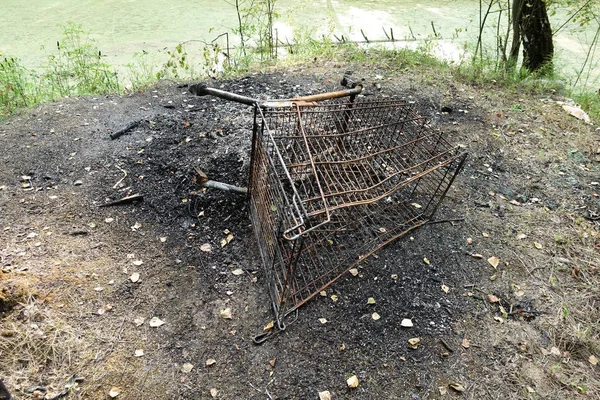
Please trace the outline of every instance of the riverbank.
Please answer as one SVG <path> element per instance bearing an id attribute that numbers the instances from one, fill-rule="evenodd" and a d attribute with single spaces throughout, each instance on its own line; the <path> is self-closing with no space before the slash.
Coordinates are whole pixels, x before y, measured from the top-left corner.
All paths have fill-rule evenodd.
<path id="1" fill-rule="evenodd" d="M 348 70 L 365 83 L 365 98 L 401 97 L 470 153 L 468 162 L 447 197 L 438 218 L 458 221 L 429 225 L 388 246 L 359 267 L 359 276 L 347 275 L 301 309 L 297 321 L 260 347 L 249 340 L 271 319 L 267 289 L 244 199 L 229 193 L 199 190 L 187 177 L 195 165 L 217 180 L 244 186 L 249 162 L 252 112 L 245 106 L 189 95 L 185 86 L 167 80 L 135 93 L 75 98 L 39 105 L 1 123 L 0 134 L 4 149 L 0 177 L 1 272 L 0 375 L 18 400 L 32 398 L 28 390 L 58 394 L 73 375 L 84 378 L 69 389 L 81 398 L 244 398 L 318 398 L 318 392 L 329 391 L 333 399 L 424 398 L 570 398 L 600 392 L 598 369 L 600 330 L 597 304 L 600 278 L 600 202 L 597 178 L 600 167 L 600 131 L 563 111 L 560 94 L 483 81 L 471 85 L 456 79 L 452 72 L 421 62 L 380 58 L 375 62 L 321 59 L 287 68 L 270 68 L 231 79 L 211 80 L 210 85 L 254 97 L 280 98 L 338 89 L 340 76 Z M 135 192 L 145 196 L 142 202 L 102 209 L 97 206 Z M 135 122 L 135 128 L 114 142 L 107 135 Z M 346 380 L 356 374 L 360 385 L 349 389 Z M 412 329 L 399 326 L 404 317 L 414 322 Z M 410 348 L 408 339 L 421 338 L 417 348 Z M 223 247 L 226 231 L 234 236 Z"/>

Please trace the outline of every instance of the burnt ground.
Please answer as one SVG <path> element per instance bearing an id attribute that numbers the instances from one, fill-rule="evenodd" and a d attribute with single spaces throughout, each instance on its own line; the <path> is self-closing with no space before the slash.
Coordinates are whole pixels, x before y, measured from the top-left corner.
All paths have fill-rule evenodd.
<path id="1" fill-rule="evenodd" d="M 1 123 L 0 216 L 0 353 L 0 375 L 17 400 L 45 396 L 43 392 L 29 393 L 37 386 L 47 389 L 47 398 L 61 391 L 74 373 L 84 378 L 64 398 L 102 399 L 118 393 L 120 399 L 316 399 L 320 391 L 329 390 L 333 399 L 532 399 L 599 398 L 600 334 L 599 293 L 600 131 L 567 115 L 556 102 L 561 96 L 464 85 L 436 70 L 393 71 L 389 66 L 354 66 L 354 73 L 368 84 L 364 96 L 404 98 L 471 155 L 435 218 L 460 220 L 427 225 L 386 247 L 360 265 L 358 276 L 346 275 L 300 309 L 297 320 L 260 347 L 251 340 L 272 317 L 265 279 L 244 196 L 197 188 L 189 176 L 195 165 L 212 179 L 245 186 L 249 167 L 252 112 L 249 107 L 217 99 L 190 96 L 186 87 L 167 82 L 144 92 L 123 96 L 69 99 L 41 106 Z M 216 87 L 256 97 L 283 98 L 338 89 L 338 80 L 347 68 L 331 63 L 324 67 L 300 66 L 211 84 Z M 143 202 L 100 208 L 102 204 L 136 192 L 144 196 Z M 111 142 L 109 134 L 138 120 L 132 131 Z M 360 386 L 349 389 L 346 378 L 356 374 Z M 149 327 L 152 316 L 165 321 L 161 327 Z M 407 347 L 410 338 L 422 339 L 417 349 Z M 403 318 L 412 319 L 412 329 L 399 326 Z M 219 317 L 224 308 L 231 308 L 232 319 Z M 486 259 L 494 256 L 500 260 L 496 269 Z M 234 240 L 221 248 L 229 230 Z M 439 113 L 442 105 L 453 108 L 449 114 Z M 139 273 L 139 282 L 131 282 L 132 273 Z M 211 252 L 199 250 L 208 242 Z M 185 362 L 194 367 L 183 373 Z"/>

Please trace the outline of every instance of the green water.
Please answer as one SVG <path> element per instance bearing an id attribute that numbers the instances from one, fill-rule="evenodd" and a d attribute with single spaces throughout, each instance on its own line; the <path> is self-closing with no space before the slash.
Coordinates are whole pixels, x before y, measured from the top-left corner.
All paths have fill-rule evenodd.
<path id="1" fill-rule="evenodd" d="M 235 8 L 225 0 L 44 0 L 0 0 L 0 52 L 20 58 L 27 67 L 34 68 L 42 64 L 48 51 L 53 50 L 62 34 L 59 25 L 71 20 L 83 26 L 97 42 L 107 62 L 117 66 L 131 62 L 132 55 L 143 50 L 152 53 L 174 48 L 178 43 L 189 41 L 200 46 L 202 41 L 210 41 L 221 33 L 230 32 L 237 24 Z M 410 0 L 360 1 L 352 0 L 321 0 L 303 1 L 279 0 L 276 5 L 281 16 L 276 25 L 279 39 L 291 39 L 295 28 L 303 26 L 319 34 L 329 34 L 332 30 L 339 37 L 343 36 L 353 40 L 363 40 L 361 29 L 370 40 L 386 38 L 383 30 L 392 28 L 396 39 L 415 38 L 419 40 L 407 44 L 414 46 L 433 36 L 433 28 L 443 40 L 435 40 L 437 55 L 450 59 L 459 60 L 465 42 L 474 43 L 478 31 L 479 17 L 479 0 L 418 1 Z M 570 75 L 579 68 L 583 61 L 594 32 L 591 27 L 583 33 L 565 30 L 555 38 L 558 68 Z M 490 41 L 495 37 L 495 29 L 491 26 L 484 32 Z M 567 17 L 558 15 L 552 21 L 555 27 Z"/>

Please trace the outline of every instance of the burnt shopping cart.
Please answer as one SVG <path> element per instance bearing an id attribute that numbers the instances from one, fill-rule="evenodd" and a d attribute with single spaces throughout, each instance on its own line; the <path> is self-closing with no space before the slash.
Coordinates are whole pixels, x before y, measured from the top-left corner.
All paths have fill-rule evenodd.
<path id="1" fill-rule="evenodd" d="M 449 143 L 442 132 L 433 128 L 405 102 L 393 99 L 364 100 L 358 97 L 363 87 L 355 84 L 345 90 L 292 99 L 261 101 L 197 84 L 190 87 L 190 93 L 198 95 L 211 95 L 253 106 L 254 116 L 250 173 L 248 188 L 251 218 L 266 275 L 277 327 L 284 330 L 286 317 L 339 278 L 349 270 L 384 246 L 431 220 L 464 162 L 467 153 Z"/>

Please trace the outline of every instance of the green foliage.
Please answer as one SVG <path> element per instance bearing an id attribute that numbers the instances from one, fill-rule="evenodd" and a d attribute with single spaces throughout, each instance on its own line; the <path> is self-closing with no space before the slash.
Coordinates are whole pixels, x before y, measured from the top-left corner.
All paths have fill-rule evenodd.
<path id="1" fill-rule="evenodd" d="M 34 101 L 37 96 L 33 90 L 33 86 L 31 82 L 31 73 L 23 67 L 18 59 L 12 58 L 4 58 L 0 63 L 0 114 L 8 114 L 19 108 L 25 107 Z"/>
<path id="2" fill-rule="evenodd" d="M 47 62 L 44 68 L 45 71 L 42 76 L 42 85 L 46 86 L 46 91 L 50 92 L 53 97 L 61 97 L 73 95 L 92 94 L 103 94 L 119 90 L 119 85 L 116 74 L 107 63 L 103 63 L 100 50 L 96 46 L 95 41 L 89 37 L 88 32 L 84 31 L 80 25 L 70 22 L 63 26 L 63 38 L 57 42 L 57 51 L 48 55 Z"/>

